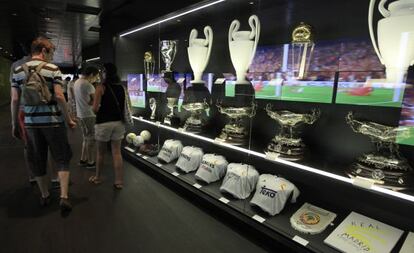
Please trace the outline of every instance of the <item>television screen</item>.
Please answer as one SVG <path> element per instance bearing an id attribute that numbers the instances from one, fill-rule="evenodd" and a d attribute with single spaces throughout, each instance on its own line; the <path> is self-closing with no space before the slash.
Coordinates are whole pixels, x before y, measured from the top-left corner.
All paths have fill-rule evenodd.
<path id="1" fill-rule="evenodd" d="M 401 131 L 397 138 L 397 143 L 402 144 L 410 145 L 414 146 L 414 89 L 413 85 L 409 84 L 406 88 L 402 105 L 401 115 L 399 124 L 401 127 Z"/>
<path id="2" fill-rule="evenodd" d="M 225 78 L 225 96 L 230 97 L 234 97 L 235 95 L 235 91 L 236 77 L 234 74 L 230 73 L 223 73 L 223 77 Z"/>
<path id="3" fill-rule="evenodd" d="M 378 106 L 401 107 L 403 97 L 406 84 L 399 84 L 387 83 L 383 81 L 385 77 L 383 72 L 371 72 L 340 72 L 339 75 L 336 103 L 343 104 L 368 105 Z"/>
<path id="4" fill-rule="evenodd" d="M 325 72 L 308 72 L 305 80 L 298 80 L 284 76 L 283 77 L 287 80 L 283 81 L 281 95 L 281 100 L 290 101 L 308 102 L 323 103 L 331 103 L 332 101 L 334 84 L 335 74 L 334 72 Z"/>
<path id="5" fill-rule="evenodd" d="M 147 91 L 150 92 L 160 92 L 165 93 L 168 86 L 168 85 L 164 80 L 161 74 L 154 74 L 150 76 L 147 81 Z"/>
<path id="6" fill-rule="evenodd" d="M 144 78 L 143 74 L 128 74 L 127 77 L 127 83 L 128 91 L 130 98 L 132 106 L 133 107 L 145 108 L 145 93 L 143 85 L 144 79 Z"/>

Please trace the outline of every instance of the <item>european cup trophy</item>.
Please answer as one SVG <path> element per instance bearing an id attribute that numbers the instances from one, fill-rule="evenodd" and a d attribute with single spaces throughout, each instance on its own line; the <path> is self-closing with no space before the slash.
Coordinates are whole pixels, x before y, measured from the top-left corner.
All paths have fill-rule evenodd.
<path id="1" fill-rule="evenodd" d="M 154 74 L 155 66 L 155 61 L 152 53 L 148 51 L 144 53 L 144 69 L 145 75 L 148 80 L 149 76 Z"/>
<path id="2" fill-rule="evenodd" d="M 251 31 L 239 31 L 240 26 L 240 22 L 238 20 L 234 20 L 231 24 L 229 29 L 228 40 L 231 60 L 236 71 L 237 81 L 236 79 L 236 84 L 250 84 L 250 82 L 246 80 L 246 73 L 254 57 L 257 47 L 260 35 L 260 21 L 256 15 L 252 15 L 249 19 L 249 24 L 251 28 Z"/>
<path id="3" fill-rule="evenodd" d="M 313 109 L 311 114 L 300 114 L 291 112 L 286 110 L 278 111 L 272 111 L 272 107 L 269 103 L 266 107 L 267 114 L 274 120 L 280 124 L 281 128 L 279 132 L 272 140 L 265 151 L 266 155 L 270 155 L 275 156 L 282 159 L 292 161 L 297 161 L 303 159 L 306 147 L 300 135 L 301 131 L 299 130 L 299 126 L 306 124 L 311 125 L 319 118 L 320 114 L 320 110 Z"/>
<path id="4" fill-rule="evenodd" d="M 204 102 L 198 102 L 185 104 L 182 106 L 184 110 L 188 111 L 192 114 L 191 115 L 186 121 L 183 129 L 189 132 L 198 133 L 202 132 L 202 128 L 205 126 L 205 122 L 202 119 L 202 113 L 208 110 L 209 109 L 209 105 L 204 99 Z"/>
<path id="5" fill-rule="evenodd" d="M 171 72 L 171 66 L 174 60 L 176 53 L 177 49 L 177 45 L 178 41 L 176 40 L 163 40 L 161 41 L 160 42 L 160 50 L 163 61 L 165 64 L 165 70 L 162 72 Z"/>
<path id="6" fill-rule="evenodd" d="M 171 125 L 171 120 L 174 116 L 174 108 L 177 107 L 178 98 L 172 97 L 167 97 L 167 108 L 169 109 L 169 113 L 165 116 L 164 121 L 165 124 L 170 125 Z"/>
<path id="7" fill-rule="evenodd" d="M 155 120 L 156 113 L 157 103 L 155 98 L 150 98 L 149 101 L 149 105 L 151 112 L 150 120 Z"/>
<path id="8" fill-rule="evenodd" d="M 388 4 L 388 9 L 384 8 L 387 0 L 380 0 L 378 7 L 379 11 L 384 18 L 378 21 L 377 28 L 377 35 L 378 43 L 374 36 L 373 22 L 374 18 L 374 9 L 376 0 L 370 0 L 368 16 L 369 30 L 370 35 L 373 46 L 381 62 L 386 68 L 386 81 L 395 84 L 402 83 L 407 72 L 408 67 L 414 64 L 414 0 L 402 0 L 394 1 Z"/>
<path id="9" fill-rule="evenodd" d="M 202 76 L 203 72 L 208 64 L 212 47 L 213 39 L 213 32 L 210 26 L 205 26 L 204 31 L 205 39 L 197 38 L 199 32 L 195 29 L 192 29 L 189 38 L 189 46 L 187 50 L 190 64 L 194 74 L 194 80 L 190 83 L 204 83 Z"/>
<path id="10" fill-rule="evenodd" d="M 414 179 L 413 174 L 413 170 L 406 159 L 399 154 L 399 147 L 396 143 L 397 135 L 409 135 L 408 129 L 383 125 L 377 123 L 360 121 L 355 119 L 352 112 L 349 112 L 345 119 L 354 132 L 368 136 L 375 145 L 376 147 L 376 151 L 371 153 L 367 153 L 358 158 L 355 164 L 345 172 L 350 178 L 360 177 L 370 179 L 376 184 L 383 187 L 395 190 L 402 190 L 413 187 Z"/>
<path id="11" fill-rule="evenodd" d="M 216 105 L 220 113 L 227 115 L 229 117 L 230 121 L 226 124 L 221 133 L 216 139 L 216 140 L 228 143 L 229 144 L 238 146 L 247 144 L 248 134 L 248 129 L 243 122 L 243 118 L 247 117 L 251 118 L 255 116 L 256 112 L 256 108 L 257 106 L 255 102 L 252 102 L 250 107 L 225 107 L 220 104 Z"/>

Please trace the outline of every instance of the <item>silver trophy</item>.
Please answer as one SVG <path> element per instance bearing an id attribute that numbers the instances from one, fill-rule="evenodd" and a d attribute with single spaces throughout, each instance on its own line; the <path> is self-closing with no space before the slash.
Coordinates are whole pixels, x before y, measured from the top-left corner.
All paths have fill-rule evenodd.
<path id="1" fill-rule="evenodd" d="M 216 140 L 228 143 L 232 145 L 246 145 L 248 134 L 248 128 L 244 125 L 243 120 L 246 116 L 250 118 L 255 117 L 257 105 L 253 101 L 250 107 L 224 107 L 220 104 L 216 105 L 220 113 L 224 114 L 228 116 L 230 120 L 228 124 L 226 124 L 221 133 L 216 139 Z"/>
<path id="2" fill-rule="evenodd" d="M 146 78 L 150 78 L 148 77 L 154 74 L 155 66 L 155 61 L 152 52 L 148 51 L 144 53 L 144 70 Z"/>
<path id="3" fill-rule="evenodd" d="M 155 98 L 150 98 L 149 101 L 149 105 L 151 110 L 151 114 L 150 118 L 151 120 L 155 120 L 156 113 L 157 103 Z"/>
<path id="4" fill-rule="evenodd" d="M 281 128 L 279 132 L 272 140 L 265 151 L 266 155 L 274 155 L 279 158 L 292 161 L 297 161 L 303 159 L 306 147 L 300 135 L 299 126 L 306 124 L 311 125 L 319 118 L 320 114 L 320 110 L 313 109 L 311 114 L 300 114 L 285 110 L 279 111 L 272 111 L 272 107 L 269 103 L 266 107 L 267 114 L 274 120 L 280 124 Z"/>
<path id="5" fill-rule="evenodd" d="M 177 45 L 178 41 L 176 40 L 164 40 L 160 41 L 160 50 L 163 61 L 165 64 L 165 71 L 163 72 L 171 72 L 171 66 L 174 60 L 177 50 Z"/>
<path id="6" fill-rule="evenodd" d="M 354 165 L 345 172 L 351 178 L 359 177 L 371 179 L 374 183 L 389 189 L 398 190 L 403 190 L 408 188 L 412 188 L 414 181 L 413 170 L 406 159 L 399 154 L 399 147 L 396 143 L 397 136 L 409 137 L 410 134 L 407 128 L 392 127 L 372 122 L 365 122 L 354 119 L 353 113 L 350 111 L 346 117 L 346 121 L 351 127 L 354 132 L 368 136 L 375 145 L 376 147 L 376 151 L 371 153 L 366 153 L 359 157 Z"/>
<path id="7" fill-rule="evenodd" d="M 192 114 L 191 115 L 186 121 L 184 127 L 185 130 L 189 132 L 198 133 L 202 132 L 202 128 L 204 127 L 205 123 L 202 119 L 201 116 L 203 112 L 208 110 L 209 109 L 209 105 L 204 99 L 204 102 L 200 102 L 184 104 L 183 106 L 184 110 L 188 111 Z"/>
<path id="8" fill-rule="evenodd" d="M 174 108 L 177 107 L 178 98 L 172 97 L 168 97 L 167 100 L 167 106 L 169 110 L 169 114 L 165 116 L 164 121 L 165 124 L 170 125 L 171 125 L 171 120 L 174 116 Z"/>

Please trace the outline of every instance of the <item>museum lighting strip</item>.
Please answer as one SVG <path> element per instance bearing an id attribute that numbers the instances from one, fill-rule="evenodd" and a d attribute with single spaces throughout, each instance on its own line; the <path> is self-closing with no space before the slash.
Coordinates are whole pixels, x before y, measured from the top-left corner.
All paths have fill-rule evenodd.
<path id="1" fill-rule="evenodd" d="M 218 0 L 200 6 L 183 12 L 167 18 L 145 25 L 137 27 L 137 28 L 127 32 L 121 34 L 118 36 L 122 37 L 148 28 L 177 18 L 188 14 L 217 4 L 223 2 L 227 1 L 225 0 Z"/>
<path id="2" fill-rule="evenodd" d="M 398 192 L 381 187 L 368 183 L 367 185 L 363 185 L 360 180 L 356 180 L 314 168 L 308 166 L 285 160 L 277 158 L 273 158 L 269 157 L 265 154 L 240 147 L 231 145 L 226 143 L 192 133 L 184 131 L 182 128 L 177 129 L 172 127 L 161 124 L 159 121 L 155 122 L 144 119 L 140 117 L 133 116 L 133 119 L 152 125 L 185 135 L 211 143 L 222 146 L 258 157 L 272 161 L 290 166 L 295 168 L 313 173 L 337 180 L 371 190 L 406 200 L 414 203 L 414 196 Z"/>

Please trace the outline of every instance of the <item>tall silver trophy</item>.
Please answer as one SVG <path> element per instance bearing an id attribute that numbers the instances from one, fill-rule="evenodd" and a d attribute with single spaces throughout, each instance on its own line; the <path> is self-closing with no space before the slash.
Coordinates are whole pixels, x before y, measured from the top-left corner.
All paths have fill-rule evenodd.
<path id="1" fill-rule="evenodd" d="M 224 114 L 228 116 L 230 120 L 225 126 L 222 130 L 221 134 L 215 140 L 225 142 L 229 144 L 238 146 L 247 144 L 248 136 L 248 128 L 244 125 L 243 119 L 247 117 L 251 118 L 255 116 L 257 106 L 255 102 L 252 102 L 250 107 L 225 107 L 220 104 L 216 105 L 220 113 Z"/>
<path id="2" fill-rule="evenodd" d="M 311 125 L 318 119 L 320 115 L 320 111 L 315 109 L 312 110 L 312 113 L 308 114 L 300 114 L 285 110 L 279 111 L 272 111 L 272 107 L 269 103 L 266 107 L 267 114 L 281 126 L 281 128 L 279 132 L 272 140 L 265 151 L 266 155 L 274 156 L 283 159 L 291 161 L 297 161 L 303 159 L 306 147 L 301 137 L 301 132 L 298 127 L 305 124 Z"/>
<path id="3" fill-rule="evenodd" d="M 156 114 L 157 103 L 155 98 L 150 98 L 149 101 L 149 105 L 151 112 L 150 118 L 151 120 L 155 120 Z"/>
<path id="4" fill-rule="evenodd" d="M 165 70 L 162 72 L 171 72 L 171 66 L 175 58 L 175 57 L 177 50 L 177 45 L 178 41 L 176 40 L 163 40 L 161 41 L 160 42 L 160 50 L 163 62 L 165 63 Z"/>
<path id="5" fill-rule="evenodd" d="M 178 98 L 172 97 L 168 97 L 167 100 L 167 108 L 169 109 L 169 113 L 165 116 L 164 120 L 164 124 L 171 125 L 171 120 L 174 116 L 174 108 L 178 106 Z"/>
<path id="6" fill-rule="evenodd" d="M 147 79 L 152 75 L 154 74 L 155 66 L 155 61 L 152 52 L 148 51 L 144 53 L 144 69 L 145 75 Z"/>
<path id="7" fill-rule="evenodd" d="M 209 109 L 209 105 L 204 99 L 204 102 L 197 102 L 193 103 L 183 104 L 183 109 L 190 112 L 191 116 L 187 119 L 184 126 L 184 130 L 195 133 L 200 133 L 205 125 L 205 123 L 202 118 L 203 111 L 204 112 L 205 112 Z"/>
<path id="8" fill-rule="evenodd" d="M 376 184 L 383 187 L 395 190 L 402 190 L 413 187 L 414 179 L 413 174 L 413 170 L 406 159 L 402 157 L 399 151 L 399 147 L 396 143 L 397 134 L 399 136 L 409 137 L 409 130 L 405 128 L 393 127 L 371 122 L 361 121 L 354 119 L 353 113 L 350 111 L 346 117 L 346 121 L 351 127 L 354 132 L 368 136 L 375 145 L 376 147 L 376 151 L 364 154 L 358 158 L 356 162 L 345 173 L 352 178 L 359 177 L 371 179 Z"/>

